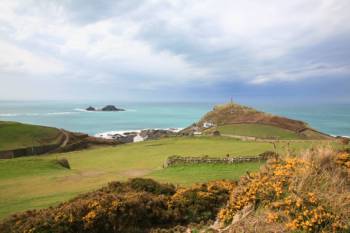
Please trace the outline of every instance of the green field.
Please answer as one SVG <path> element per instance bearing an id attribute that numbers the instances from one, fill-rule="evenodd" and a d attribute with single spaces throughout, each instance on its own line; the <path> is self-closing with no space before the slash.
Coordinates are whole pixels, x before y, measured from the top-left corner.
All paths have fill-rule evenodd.
<path id="1" fill-rule="evenodd" d="M 210 180 L 231 179 L 237 180 L 244 174 L 248 171 L 255 171 L 259 169 L 263 163 L 255 162 L 250 163 L 232 164 L 201 164 L 181 166 L 171 167 L 153 172 L 145 177 L 152 178 L 161 182 L 168 182 L 175 183 L 183 185 L 189 185 L 194 183 L 210 181 Z"/>
<path id="2" fill-rule="evenodd" d="M 269 125 L 257 124 L 233 124 L 229 125 L 219 126 L 218 125 L 217 130 L 223 135 L 249 136 L 266 139 L 301 139 L 301 137 L 296 133 L 290 130 L 284 129 L 277 127 Z"/>
<path id="3" fill-rule="evenodd" d="M 165 169 L 162 168 L 164 162 L 167 157 L 172 155 L 191 156 L 200 156 L 205 155 L 222 157 L 228 154 L 233 156 L 242 155 L 255 155 L 273 148 L 272 144 L 267 142 L 246 142 L 231 138 L 223 137 L 177 137 L 131 144 L 127 144 L 114 147 L 105 147 L 69 153 L 26 157 L 7 160 L 0 160 L 0 219 L 8 215 L 8 214 L 29 209 L 46 207 L 68 199 L 85 192 L 96 189 L 111 181 L 127 179 L 133 177 L 149 177 L 160 181 L 187 185 L 197 182 L 202 182 L 214 179 L 230 178 L 235 179 L 249 170 L 255 170 L 259 168 L 259 164 L 220 165 L 205 165 L 169 168 Z M 297 141 L 291 144 L 290 150 L 298 150 L 309 147 L 313 143 L 318 146 L 319 142 Z M 68 158 L 72 170 L 63 168 L 55 163 L 55 158 Z M 278 150 L 286 150 L 286 144 L 279 143 Z"/>
<path id="4" fill-rule="evenodd" d="M 40 145 L 45 144 L 50 144 L 55 143 L 59 140 L 58 136 L 61 132 L 55 128 L 33 125 L 25 124 L 14 122 L 10 122 L 0 121 L 0 150 L 8 150 Z"/>

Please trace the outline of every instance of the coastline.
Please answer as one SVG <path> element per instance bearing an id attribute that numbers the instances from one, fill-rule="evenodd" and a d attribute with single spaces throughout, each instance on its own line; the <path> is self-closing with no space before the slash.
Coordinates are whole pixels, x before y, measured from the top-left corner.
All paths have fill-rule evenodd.
<path id="1" fill-rule="evenodd" d="M 145 140 L 149 137 L 141 135 L 142 132 L 151 131 L 163 131 L 172 133 L 176 133 L 180 132 L 180 131 L 185 128 L 144 128 L 146 129 L 128 130 L 122 130 L 110 131 L 98 133 L 92 136 L 99 138 L 114 140 L 116 140 L 119 138 L 126 138 L 130 136 L 133 137 L 131 142 L 140 142 Z"/>
<path id="2" fill-rule="evenodd" d="M 212 108 L 212 104 L 202 103 L 188 103 L 184 104 L 176 103 L 165 104 L 157 103 L 120 103 L 120 106 L 124 107 L 126 111 L 117 113 L 101 112 L 90 113 L 81 107 L 87 105 L 87 103 L 47 102 L 18 102 L 5 103 L 0 101 L 0 121 L 10 121 L 61 128 L 74 132 L 82 132 L 90 135 L 94 135 L 111 131 L 136 131 L 128 129 L 165 129 L 169 127 L 186 127 L 197 120 Z M 350 115 L 349 104 L 335 105 L 327 105 L 327 104 L 312 106 L 301 104 L 291 107 L 276 105 L 272 106 L 268 103 L 262 105 L 252 106 L 264 111 L 283 116 L 308 122 L 311 127 L 320 131 L 339 136 L 350 137 L 350 126 L 349 119 Z M 103 104 L 98 103 L 91 103 L 98 106 Z"/>

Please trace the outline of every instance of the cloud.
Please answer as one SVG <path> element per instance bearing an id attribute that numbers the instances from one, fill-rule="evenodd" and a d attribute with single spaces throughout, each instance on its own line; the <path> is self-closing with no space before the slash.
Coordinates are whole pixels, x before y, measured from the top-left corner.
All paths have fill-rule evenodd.
<path id="1" fill-rule="evenodd" d="M 350 2 L 346 0 L 301 0 L 289 1 L 269 0 L 262 2 L 258 0 L 244 1 L 214 0 L 194 1 L 147 0 L 143 1 L 129 0 L 114 1 L 58 0 L 3 0 L 0 12 L 0 75 L 3 90 L 10 85 L 5 77 L 15 77 L 19 80 L 25 80 L 27 76 L 34 80 L 35 74 L 39 80 L 55 80 L 63 87 L 77 87 L 77 93 L 83 93 L 78 83 L 82 83 L 93 86 L 105 85 L 122 88 L 127 92 L 141 92 L 177 86 L 190 91 L 191 87 L 223 85 L 227 83 L 240 83 L 246 86 L 259 86 L 267 83 L 296 82 L 311 79 L 325 79 L 349 75 L 350 56 L 348 39 L 350 39 Z M 41 86 L 50 86 L 43 81 Z"/>
<path id="2" fill-rule="evenodd" d="M 41 56 L 34 54 L 29 51 L 20 48 L 10 43 L 4 41 L 0 41 L 0 69 L 2 73 L 14 73 L 20 75 L 30 75 L 34 74 L 39 75 L 44 75 L 57 74 L 62 73 L 64 69 L 62 64 L 58 61 L 54 59 Z"/>
<path id="3" fill-rule="evenodd" d="M 256 84 L 262 84 L 270 82 L 283 81 L 297 81 L 301 79 L 312 78 L 325 78 L 335 76 L 337 77 L 348 76 L 350 75 L 350 65 L 344 66 L 332 66 L 328 65 L 318 64 L 319 65 L 314 65 L 307 68 L 300 69 L 294 70 L 283 71 L 265 74 L 258 75 L 249 83 Z"/>

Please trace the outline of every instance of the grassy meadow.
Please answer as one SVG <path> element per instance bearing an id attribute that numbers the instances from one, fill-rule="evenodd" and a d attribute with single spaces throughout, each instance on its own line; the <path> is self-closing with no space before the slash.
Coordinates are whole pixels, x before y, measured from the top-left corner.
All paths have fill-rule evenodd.
<path id="1" fill-rule="evenodd" d="M 19 123 L 13 122 L 0 121 L 0 150 L 8 150 L 40 145 L 45 144 L 50 144 L 55 143 L 59 140 L 58 136 L 60 133 L 59 129 L 49 127 L 33 125 Z"/>
<path id="2" fill-rule="evenodd" d="M 231 135 L 248 136 L 260 138 L 275 138 L 284 140 L 285 139 L 301 139 L 299 135 L 293 131 L 269 125 L 257 124 L 247 124 L 241 123 L 243 124 L 235 124 L 220 126 L 217 129 L 221 134 L 226 135 Z"/>
<path id="3" fill-rule="evenodd" d="M 160 182 L 165 182 L 176 183 L 182 185 L 189 185 L 194 183 L 203 182 L 210 180 L 231 179 L 236 180 L 248 171 L 257 171 L 264 164 L 261 162 L 250 162 L 252 163 L 230 164 L 201 164 L 170 167 L 169 168 L 155 171 L 145 177 L 154 179 Z"/>
<path id="4" fill-rule="evenodd" d="M 112 147 L 104 147 L 81 151 L 59 154 L 25 157 L 7 160 L 0 160 L 0 219 L 12 213 L 30 209 L 47 207 L 69 199 L 79 194 L 96 189 L 111 181 L 124 180 L 133 177 L 148 177 L 163 182 L 171 182 L 176 184 L 187 185 L 198 182 L 221 179 L 236 179 L 247 171 L 259 170 L 260 164 L 256 163 L 232 165 L 197 165 L 162 169 L 163 164 L 167 157 L 172 155 L 189 156 L 200 156 L 205 155 L 222 157 L 228 154 L 232 156 L 256 155 L 265 151 L 273 149 L 273 144 L 266 142 L 256 142 L 240 141 L 236 139 L 224 137 L 177 137 L 118 146 Z M 296 141 L 290 143 L 289 151 L 298 151 L 321 142 Z M 67 158 L 72 169 L 66 169 L 55 163 L 55 159 Z M 280 151 L 285 151 L 287 147 L 282 141 L 276 148 Z"/>

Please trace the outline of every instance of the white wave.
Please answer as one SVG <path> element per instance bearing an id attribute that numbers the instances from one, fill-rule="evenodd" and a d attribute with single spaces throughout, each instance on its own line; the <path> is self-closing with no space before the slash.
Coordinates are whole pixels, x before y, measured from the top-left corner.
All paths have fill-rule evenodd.
<path id="1" fill-rule="evenodd" d="M 110 131 L 98 133 L 93 136 L 98 137 L 99 137 L 107 139 L 111 139 L 114 137 L 112 136 L 119 135 L 124 136 L 128 133 L 135 133 L 139 134 L 144 130 L 152 130 L 153 129 L 148 128 L 144 128 L 146 129 L 128 130 L 126 130 Z M 182 130 L 184 128 L 153 128 L 154 131 L 155 130 L 166 130 L 177 133 L 178 132 Z"/>
<path id="2" fill-rule="evenodd" d="M 175 133 L 177 133 L 184 129 L 185 128 L 167 128 L 164 130 L 168 130 L 171 131 Z"/>
<path id="3" fill-rule="evenodd" d="M 137 134 L 141 132 L 143 130 L 121 130 L 117 131 L 109 131 L 95 134 L 94 136 L 97 137 L 108 138 L 112 138 L 112 136 L 117 135 L 125 136 L 125 134 L 130 133 L 137 133 Z"/>
<path id="4" fill-rule="evenodd" d="M 76 108 L 72 110 L 75 110 L 73 111 L 84 112 L 91 112 L 93 111 L 88 111 L 85 109 L 80 108 Z"/>
<path id="5" fill-rule="evenodd" d="M 0 117 L 9 117 L 18 116 L 18 114 L 8 113 L 0 113 Z"/>
<path id="6" fill-rule="evenodd" d="M 332 137 L 339 137 L 350 138 L 350 136 L 346 135 L 337 135 L 331 134 Z"/>
<path id="7" fill-rule="evenodd" d="M 9 117 L 26 116 L 42 116 L 59 115 L 64 115 L 77 114 L 77 112 L 51 112 L 47 113 L 0 113 L 0 117 Z"/>
<path id="8" fill-rule="evenodd" d="M 49 113 L 46 113 L 46 115 L 66 115 L 77 114 L 77 112 L 53 112 Z"/>

